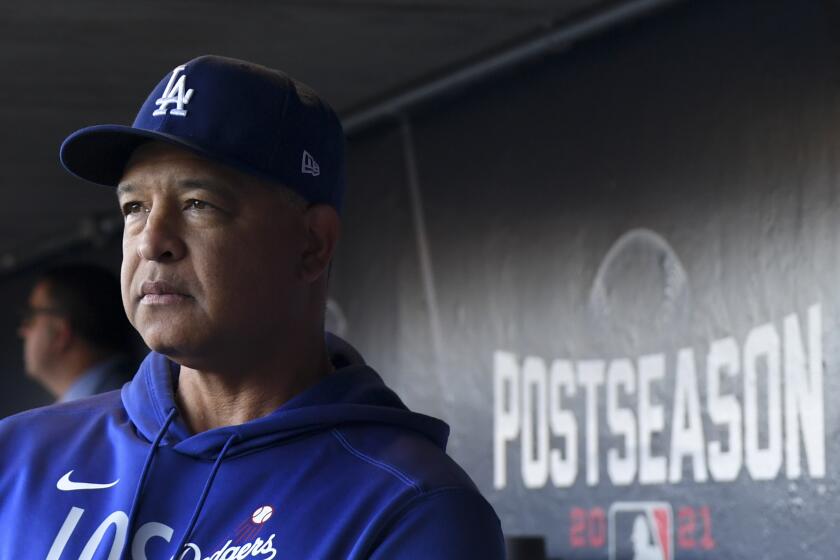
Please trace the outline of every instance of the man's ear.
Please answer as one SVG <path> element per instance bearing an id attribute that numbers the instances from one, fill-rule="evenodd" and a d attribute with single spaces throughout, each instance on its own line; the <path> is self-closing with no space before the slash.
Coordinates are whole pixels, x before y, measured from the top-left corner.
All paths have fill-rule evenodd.
<path id="1" fill-rule="evenodd" d="M 331 206 L 324 204 L 315 204 L 307 208 L 303 215 L 304 225 L 306 229 L 306 242 L 302 259 L 302 273 L 305 280 L 311 283 L 322 277 L 327 271 L 335 250 L 340 234 L 340 219 L 335 209 Z"/>
<path id="2" fill-rule="evenodd" d="M 69 321 L 63 317 L 52 317 L 48 327 L 50 335 L 50 344 L 57 353 L 62 353 L 70 347 L 73 337 L 73 332 Z"/>

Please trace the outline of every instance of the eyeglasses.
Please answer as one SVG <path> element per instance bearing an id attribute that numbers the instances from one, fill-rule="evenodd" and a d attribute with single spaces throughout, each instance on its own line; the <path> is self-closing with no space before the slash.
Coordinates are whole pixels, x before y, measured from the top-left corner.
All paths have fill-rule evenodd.
<path id="1" fill-rule="evenodd" d="M 52 315 L 57 316 L 64 315 L 62 311 L 56 308 L 44 307 L 36 307 L 28 306 L 19 310 L 20 321 L 23 326 L 31 323 L 37 315 Z"/>

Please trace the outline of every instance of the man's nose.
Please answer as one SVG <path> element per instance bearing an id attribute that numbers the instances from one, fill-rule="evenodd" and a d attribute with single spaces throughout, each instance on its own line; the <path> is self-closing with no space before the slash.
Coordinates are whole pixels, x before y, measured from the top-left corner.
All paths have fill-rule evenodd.
<path id="1" fill-rule="evenodd" d="M 145 260 L 162 262 L 175 261 L 182 259 L 186 252 L 186 246 L 181 236 L 181 230 L 179 222 L 180 217 L 177 212 L 164 207 L 156 207 L 151 210 L 146 219 L 137 249 L 140 256 Z"/>

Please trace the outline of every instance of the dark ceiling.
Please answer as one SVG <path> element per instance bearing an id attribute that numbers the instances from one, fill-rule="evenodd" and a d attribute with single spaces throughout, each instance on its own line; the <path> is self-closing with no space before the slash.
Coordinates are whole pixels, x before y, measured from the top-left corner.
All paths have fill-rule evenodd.
<path id="1" fill-rule="evenodd" d="M 34 243 L 73 230 L 86 216 L 117 211 L 110 191 L 89 186 L 64 174 L 56 158 L 61 140 L 70 132 L 87 124 L 129 123 L 151 87 L 174 66 L 199 54 L 212 53 L 247 59 L 282 69 L 317 89 L 343 115 L 397 90 L 510 42 L 626 2 L 595 0 L 312 0 L 288 2 L 150 1 L 134 2 L 49 0 L 5 3 L 0 10 L 0 147 L 0 185 L 4 194 L 0 224 L 0 252 L 17 254 Z"/>

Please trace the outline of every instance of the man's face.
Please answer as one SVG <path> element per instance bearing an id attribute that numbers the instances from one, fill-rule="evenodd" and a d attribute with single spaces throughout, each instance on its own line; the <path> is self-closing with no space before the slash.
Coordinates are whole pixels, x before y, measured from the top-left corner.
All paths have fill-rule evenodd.
<path id="1" fill-rule="evenodd" d="M 302 209 L 296 206 L 276 187 L 216 164 L 184 150 L 155 142 L 141 146 L 130 159 L 118 188 L 119 203 L 125 217 L 121 279 L 123 302 L 129 319 L 149 347 L 191 368 L 202 369 L 226 366 L 277 341 L 294 326 L 301 313 L 300 259 L 307 241 Z"/>
<path id="2" fill-rule="evenodd" d="M 24 360 L 26 373 L 37 380 L 46 377 L 55 365 L 58 356 L 57 335 L 59 327 L 58 322 L 62 320 L 56 313 L 51 301 L 46 283 L 42 281 L 36 284 L 31 291 L 25 316 L 19 328 L 18 332 L 24 343 Z"/>

